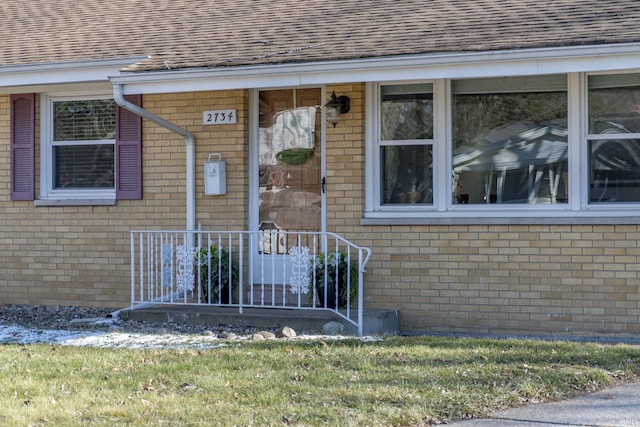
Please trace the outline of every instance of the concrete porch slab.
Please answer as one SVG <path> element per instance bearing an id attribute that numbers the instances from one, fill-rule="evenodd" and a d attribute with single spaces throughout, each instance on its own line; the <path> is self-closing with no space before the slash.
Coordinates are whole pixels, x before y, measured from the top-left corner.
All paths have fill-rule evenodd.
<path id="1" fill-rule="evenodd" d="M 134 320 L 152 322 L 170 322 L 192 324 L 221 325 L 229 325 L 235 327 L 254 327 L 258 329 L 278 329 L 285 326 L 293 328 L 297 333 L 314 334 L 319 334 L 326 323 L 330 321 L 341 322 L 345 327 L 346 334 L 357 335 L 356 327 L 330 311 L 310 310 L 290 308 L 244 308 L 242 313 L 235 307 L 180 305 L 156 305 L 148 307 L 121 310 L 118 315 L 125 320 Z M 363 335 L 394 335 L 399 333 L 399 316 L 397 310 L 389 310 L 365 309 L 363 315 Z"/>

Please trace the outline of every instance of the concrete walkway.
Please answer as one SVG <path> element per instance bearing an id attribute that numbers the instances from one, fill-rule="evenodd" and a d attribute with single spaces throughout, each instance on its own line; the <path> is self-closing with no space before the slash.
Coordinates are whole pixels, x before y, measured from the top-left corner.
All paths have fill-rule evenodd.
<path id="1" fill-rule="evenodd" d="M 459 422 L 447 425 L 458 427 L 551 427 L 566 426 L 573 427 L 577 426 L 620 427 L 640 426 L 640 383 L 633 383 L 613 388 L 561 402 L 533 405 L 492 413 L 485 419 L 478 419 Z"/>

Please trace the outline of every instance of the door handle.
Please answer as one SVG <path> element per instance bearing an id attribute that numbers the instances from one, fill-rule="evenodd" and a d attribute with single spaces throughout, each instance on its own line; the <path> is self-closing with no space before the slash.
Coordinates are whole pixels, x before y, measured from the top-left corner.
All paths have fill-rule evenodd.
<path id="1" fill-rule="evenodd" d="M 325 194 L 326 192 L 326 178 L 323 176 L 321 179 L 321 188 L 322 194 Z"/>

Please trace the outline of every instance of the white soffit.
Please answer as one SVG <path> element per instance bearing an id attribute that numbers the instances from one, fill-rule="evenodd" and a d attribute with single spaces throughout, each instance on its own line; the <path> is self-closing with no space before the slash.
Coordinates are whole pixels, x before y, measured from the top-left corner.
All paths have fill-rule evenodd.
<path id="1" fill-rule="evenodd" d="M 110 77 L 111 83 L 124 85 L 124 94 L 183 92 L 213 90 L 288 87 L 357 82 L 374 82 L 423 79 L 491 77 L 497 76 L 544 75 L 560 73 L 617 71 L 640 69 L 640 43 L 519 50 L 407 56 L 295 64 L 250 66 L 230 68 L 194 69 L 152 72 L 124 73 Z"/>
<path id="2" fill-rule="evenodd" d="M 52 90 L 64 90 L 68 87 L 78 90 L 93 89 L 105 89 L 110 90 L 111 86 L 108 81 L 109 76 L 117 74 L 120 69 L 146 58 L 138 56 L 101 60 L 69 61 L 50 63 L 43 63 L 23 65 L 0 66 L 0 93 L 33 92 L 40 92 Z"/>

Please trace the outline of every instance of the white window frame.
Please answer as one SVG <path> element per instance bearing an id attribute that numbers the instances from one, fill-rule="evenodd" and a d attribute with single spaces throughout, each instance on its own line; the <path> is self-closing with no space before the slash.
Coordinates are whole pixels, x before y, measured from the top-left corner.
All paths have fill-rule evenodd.
<path id="1" fill-rule="evenodd" d="M 547 223 L 551 224 L 576 223 L 640 223 L 640 203 L 589 203 L 588 124 L 588 100 L 587 73 L 567 73 L 567 106 L 568 145 L 569 199 L 567 203 L 557 204 L 505 204 L 469 205 L 453 204 L 450 189 L 452 185 L 452 154 L 451 79 L 440 79 L 413 81 L 366 82 L 365 102 L 367 114 L 365 128 L 366 163 L 365 209 L 362 224 L 464 224 L 471 223 L 510 224 Z M 381 183 L 379 150 L 380 146 L 380 87 L 389 84 L 407 84 L 412 83 L 432 83 L 434 102 L 434 136 L 432 141 L 434 162 L 433 179 L 433 205 L 419 205 L 385 206 L 380 203 Z M 609 72 L 605 74 L 618 74 L 640 72 L 635 70 Z M 640 136 L 636 134 L 627 134 L 628 137 Z"/>
<path id="2" fill-rule="evenodd" d="M 40 190 L 39 201 L 52 201 L 69 202 L 73 204 L 80 204 L 87 203 L 94 204 L 102 202 L 114 203 L 116 198 L 115 182 L 113 188 L 53 189 L 53 150 L 55 146 L 70 145 L 85 142 L 89 145 L 109 144 L 114 146 L 115 153 L 115 134 L 113 139 L 82 141 L 75 141 L 67 143 L 53 141 L 53 108 L 54 102 L 63 101 L 75 101 L 105 99 L 113 99 L 113 95 L 107 92 L 98 92 L 94 93 L 73 94 L 65 93 L 52 93 L 40 95 L 41 107 L 40 168 Z"/>
<path id="3" fill-rule="evenodd" d="M 590 180 L 589 171 L 591 166 L 589 162 L 589 142 L 597 140 L 620 139 L 640 139 L 640 133 L 593 134 L 589 132 L 589 116 L 588 93 L 589 89 L 588 84 L 588 76 L 635 74 L 640 73 L 640 71 L 632 72 L 619 72 L 595 73 L 586 73 L 583 77 L 582 82 L 584 97 L 582 116 L 582 125 L 581 129 L 583 137 L 581 139 L 582 142 L 584 169 L 583 209 L 598 211 L 605 211 L 621 209 L 624 212 L 631 212 L 636 215 L 640 206 L 640 202 L 618 202 L 610 203 L 600 202 L 594 203 L 590 202 L 590 196 L 589 192 Z"/>
<path id="4" fill-rule="evenodd" d="M 381 160 L 380 153 L 382 146 L 399 146 L 416 145 L 432 147 L 433 169 L 433 202 L 429 204 L 418 204 L 414 205 L 404 204 L 391 204 L 383 205 L 381 198 L 382 192 L 380 174 L 375 180 L 367 180 L 367 189 L 366 206 L 367 212 L 374 212 L 380 215 L 394 217 L 406 217 L 419 216 L 423 213 L 441 210 L 442 198 L 440 181 L 442 173 L 442 164 L 440 160 L 444 153 L 443 147 L 441 142 L 443 138 L 443 129 L 441 117 L 445 116 L 442 108 L 438 108 L 439 103 L 437 100 L 443 97 L 442 85 L 438 85 L 433 81 L 400 81 L 398 82 L 386 82 L 382 84 L 367 84 L 366 101 L 367 105 L 376 107 L 366 109 L 373 112 L 373 119 L 367 121 L 365 132 L 367 136 L 366 140 L 372 144 L 368 149 L 371 155 L 367 157 L 367 171 L 376 170 L 378 175 Z M 381 120 L 380 113 L 381 87 L 390 85 L 403 84 L 417 84 L 429 83 L 433 84 L 433 139 L 420 140 L 383 141 L 380 132 L 380 125 Z"/>

